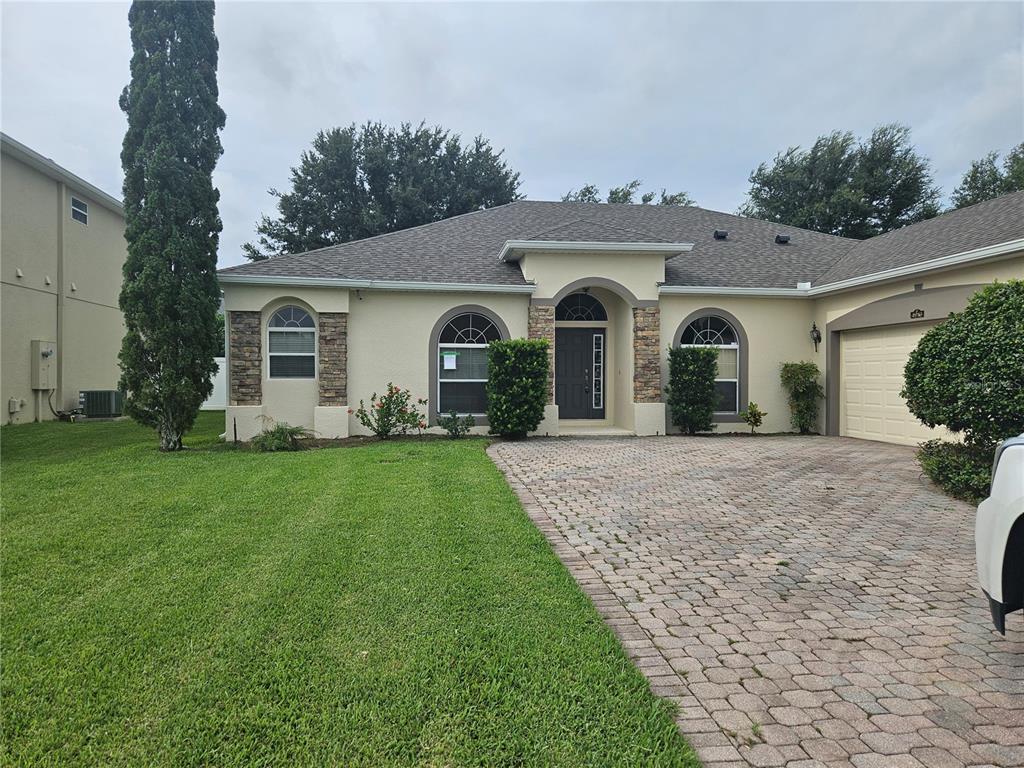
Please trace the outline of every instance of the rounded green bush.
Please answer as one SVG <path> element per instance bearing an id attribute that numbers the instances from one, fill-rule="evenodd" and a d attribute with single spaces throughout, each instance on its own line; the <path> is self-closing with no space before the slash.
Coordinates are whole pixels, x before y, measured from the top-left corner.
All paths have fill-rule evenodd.
<path id="1" fill-rule="evenodd" d="M 548 397 L 548 375 L 549 369 L 548 342 L 542 339 L 514 339 L 491 342 L 488 348 L 487 414 L 491 433 L 510 438 L 520 438 L 537 429 L 543 419 L 544 410 Z"/>
<path id="2" fill-rule="evenodd" d="M 944 426 L 952 432 L 963 434 L 965 443 L 988 448 L 1006 438 L 1024 432 L 1024 280 L 994 283 L 975 294 L 962 312 L 952 313 L 946 321 L 925 333 L 905 365 L 903 395 L 911 412 L 929 427 Z"/>

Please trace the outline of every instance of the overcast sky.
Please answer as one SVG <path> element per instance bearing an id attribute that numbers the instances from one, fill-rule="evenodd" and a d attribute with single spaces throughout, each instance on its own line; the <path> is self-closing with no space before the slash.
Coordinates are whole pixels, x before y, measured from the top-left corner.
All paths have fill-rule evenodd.
<path id="1" fill-rule="evenodd" d="M 253 237 L 256 219 L 273 209 L 268 187 L 287 188 L 289 170 L 318 129 L 370 120 L 438 123 L 466 136 L 484 134 L 522 176 L 522 192 L 532 199 L 557 199 L 569 188 L 593 181 L 603 188 L 640 177 L 648 188 L 688 191 L 703 207 L 734 212 L 744 199 L 750 170 L 791 144 L 805 145 L 834 128 L 865 134 L 878 124 L 897 120 L 911 126 L 916 145 L 932 160 L 937 181 L 947 196 L 970 161 L 993 149 L 1002 152 L 1024 138 L 1024 3 L 825 3 L 323 4 L 231 2 L 219 4 L 215 26 L 220 42 L 219 81 L 227 122 L 215 181 L 221 192 L 221 266 L 242 262 L 240 245 Z M 2 130 L 120 198 L 119 153 L 125 122 L 116 100 L 128 77 L 130 50 L 126 3 L 33 4 L 2 3 Z"/>

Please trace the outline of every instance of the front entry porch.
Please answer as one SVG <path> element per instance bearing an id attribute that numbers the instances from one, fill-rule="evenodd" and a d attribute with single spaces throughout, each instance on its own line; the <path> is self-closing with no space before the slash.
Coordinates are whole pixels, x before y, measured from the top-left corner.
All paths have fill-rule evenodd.
<path id="1" fill-rule="evenodd" d="M 534 338 L 547 338 L 550 348 L 549 404 L 537 435 L 570 435 L 616 436 L 665 434 L 665 410 L 660 395 L 660 318 L 657 302 L 639 301 L 623 288 L 606 280 L 595 279 L 593 283 L 576 282 L 551 299 L 535 299 L 530 308 L 530 335 Z"/>

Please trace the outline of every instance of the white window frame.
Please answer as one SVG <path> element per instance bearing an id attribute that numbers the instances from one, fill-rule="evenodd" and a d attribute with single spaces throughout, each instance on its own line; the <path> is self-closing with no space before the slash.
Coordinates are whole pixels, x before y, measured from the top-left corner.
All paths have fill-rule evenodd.
<path id="1" fill-rule="evenodd" d="M 70 198 L 71 214 L 72 219 L 88 227 L 88 220 L 89 216 L 88 209 L 88 203 L 72 195 Z M 84 220 L 75 217 L 76 212 L 84 216 Z"/>
<path id="2" fill-rule="evenodd" d="M 318 352 L 319 348 L 318 339 L 318 321 L 312 312 L 297 304 L 284 304 L 270 312 L 266 323 L 267 375 L 267 379 L 307 381 L 318 379 L 319 363 Z M 271 333 L 309 333 L 313 332 L 313 353 L 303 352 L 271 352 L 270 341 Z M 271 358 L 276 356 L 287 357 L 313 357 L 314 366 L 312 376 L 289 376 L 273 375 L 271 371 Z M 294 307 L 303 311 L 313 320 L 313 328 L 293 327 L 272 327 L 270 323 L 275 315 L 280 311 L 289 307 Z"/>
<path id="3" fill-rule="evenodd" d="M 705 349 L 712 348 L 720 350 L 727 349 L 736 351 L 737 378 L 719 377 L 715 377 L 715 382 L 733 382 L 736 384 L 735 393 L 735 410 L 727 411 L 714 411 L 713 415 L 736 415 L 740 412 L 739 405 L 739 386 L 740 380 L 738 376 L 740 364 L 740 346 L 738 342 L 733 344 L 723 345 L 701 344 L 679 344 L 680 347 L 702 348 Z M 735 327 L 733 329 L 734 336 L 736 334 Z"/>
<path id="4" fill-rule="evenodd" d="M 442 410 L 441 388 L 442 382 L 449 383 L 486 383 L 489 379 L 442 378 L 444 349 L 487 349 L 490 344 L 450 343 L 443 343 L 439 342 L 437 346 L 438 363 L 437 368 L 437 412 L 439 416 L 445 416 L 451 412 Z M 470 413 L 456 412 L 459 417 L 470 415 L 484 417 L 487 413 Z M 469 314 L 480 314 L 478 313 L 465 313 Z"/>

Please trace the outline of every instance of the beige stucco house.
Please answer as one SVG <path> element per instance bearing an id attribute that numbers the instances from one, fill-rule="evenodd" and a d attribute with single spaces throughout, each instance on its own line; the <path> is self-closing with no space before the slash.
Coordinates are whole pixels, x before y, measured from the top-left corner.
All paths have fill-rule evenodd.
<path id="1" fill-rule="evenodd" d="M 929 436 L 899 398 L 905 359 L 923 331 L 965 305 L 972 292 L 995 280 L 1024 277 L 1024 193 L 1015 193 L 865 241 L 854 241 L 700 208 L 522 201 L 383 236 L 222 270 L 220 274 L 228 317 L 228 433 L 249 439 L 268 418 L 307 426 L 328 437 L 346 436 L 362 430 L 347 409 L 393 382 L 429 399 L 430 423 L 446 412 L 474 413 L 485 431 L 486 344 L 497 338 L 538 337 L 551 342 L 552 375 L 541 435 L 596 431 L 657 435 L 671 430 L 663 400 L 669 346 L 705 343 L 719 347 L 720 431 L 740 428 L 738 412 L 754 400 L 768 413 L 763 430 L 788 431 L 789 413 L 778 375 L 782 362 L 813 359 L 824 372 L 827 397 L 820 428 L 829 434 L 913 444 Z"/>
<path id="2" fill-rule="evenodd" d="M 9 423 L 53 419 L 51 409 L 68 410 L 77 406 L 80 390 L 116 390 L 119 376 L 117 359 L 124 328 L 118 301 L 126 252 L 123 209 L 118 200 L 10 137 L 0 134 L 0 326 L 0 366 L 0 395 Z"/>

